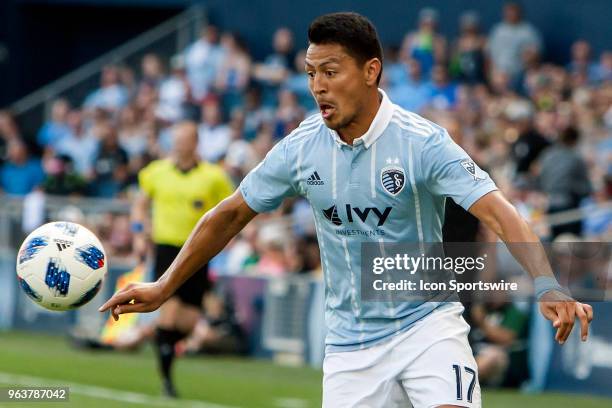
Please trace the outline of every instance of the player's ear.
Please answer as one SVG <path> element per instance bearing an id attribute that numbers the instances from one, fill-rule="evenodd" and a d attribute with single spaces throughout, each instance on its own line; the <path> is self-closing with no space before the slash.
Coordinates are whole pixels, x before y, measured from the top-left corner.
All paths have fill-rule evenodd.
<path id="1" fill-rule="evenodd" d="M 377 58 L 373 58 L 366 61 L 364 65 L 364 73 L 367 86 L 375 86 L 379 75 L 381 71 L 382 67 L 381 61 Z"/>

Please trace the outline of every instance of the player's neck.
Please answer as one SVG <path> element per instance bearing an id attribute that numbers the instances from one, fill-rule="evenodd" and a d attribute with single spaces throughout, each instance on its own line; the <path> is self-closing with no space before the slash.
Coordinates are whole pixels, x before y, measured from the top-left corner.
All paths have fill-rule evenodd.
<path id="1" fill-rule="evenodd" d="M 182 172 L 187 172 L 194 168 L 198 165 L 198 159 L 193 157 L 187 158 L 179 158 L 175 156 L 174 158 L 173 156 L 173 162 L 176 168 Z"/>
<path id="2" fill-rule="evenodd" d="M 368 97 L 369 100 L 363 105 L 363 110 L 358 114 L 354 120 L 345 127 L 337 131 L 342 141 L 350 145 L 353 145 L 354 140 L 364 135 L 370 127 L 380 107 L 382 100 L 382 94 L 381 96 L 376 88 L 374 92 L 370 93 Z"/>

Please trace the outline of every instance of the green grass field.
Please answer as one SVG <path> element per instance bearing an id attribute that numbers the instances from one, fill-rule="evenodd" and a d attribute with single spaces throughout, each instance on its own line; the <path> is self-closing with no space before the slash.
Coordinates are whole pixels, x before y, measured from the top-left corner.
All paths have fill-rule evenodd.
<path id="1" fill-rule="evenodd" d="M 310 368 L 292 368 L 275 365 L 267 361 L 235 358 L 185 358 L 179 360 L 176 369 L 177 384 L 183 400 L 172 401 L 159 397 L 159 384 L 155 369 L 155 363 L 150 349 L 135 353 L 87 352 L 71 349 L 62 337 L 19 332 L 0 332 L 0 386 L 70 386 L 70 401 L 66 403 L 0 403 L 0 406 L 12 408 L 23 407 L 45 408 L 60 407 L 112 408 L 117 407 L 168 407 L 223 408 L 237 407 L 294 408 L 320 407 L 321 381 L 321 372 Z M 483 403 L 485 407 L 530 407 L 583 408 L 611 406 L 612 400 L 555 394 L 533 396 L 504 391 L 483 390 Z"/>

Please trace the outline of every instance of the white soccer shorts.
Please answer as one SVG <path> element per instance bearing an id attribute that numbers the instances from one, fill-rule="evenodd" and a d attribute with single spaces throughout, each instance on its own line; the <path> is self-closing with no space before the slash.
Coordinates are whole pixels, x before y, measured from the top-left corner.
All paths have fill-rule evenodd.
<path id="1" fill-rule="evenodd" d="M 476 364 L 467 338 L 469 326 L 462 317 L 463 305 L 456 303 L 442 306 L 418 322 L 410 329 L 387 342 L 366 349 L 344 352 L 326 353 L 323 366 L 323 408 L 384 408 L 401 407 L 428 408 L 444 405 L 453 405 L 472 408 L 481 407 L 481 394 Z"/>

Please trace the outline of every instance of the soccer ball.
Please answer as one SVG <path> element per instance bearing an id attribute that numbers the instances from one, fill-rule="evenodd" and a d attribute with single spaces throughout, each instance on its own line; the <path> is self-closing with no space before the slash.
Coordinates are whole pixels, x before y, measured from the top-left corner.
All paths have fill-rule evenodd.
<path id="1" fill-rule="evenodd" d="M 105 251 L 97 237 L 90 231 L 82 226 L 71 222 L 51 222 L 36 229 L 25 239 L 19 250 L 16 263 L 17 276 L 22 290 L 35 302 L 45 308 L 56 311 L 64 311 L 80 307 L 90 301 L 101 289 L 107 270 Z"/>

